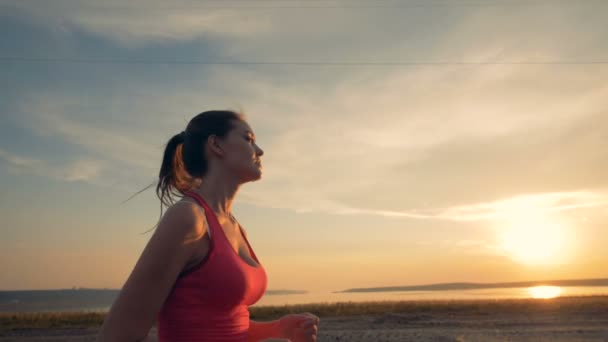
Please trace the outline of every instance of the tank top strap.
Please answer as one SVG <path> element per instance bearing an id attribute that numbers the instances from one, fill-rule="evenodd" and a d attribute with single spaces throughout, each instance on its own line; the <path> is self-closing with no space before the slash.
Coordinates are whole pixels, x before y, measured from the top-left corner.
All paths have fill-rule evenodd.
<path id="1" fill-rule="evenodd" d="M 207 221 L 211 229 L 210 234 L 210 239 L 218 235 L 217 229 L 220 225 L 218 220 L 214 213 L 203 198 L 198 194 L 192 191 L 186 191 L 183 196 L 188 196 L 192 198 L 203 208 L 205 215 Z"/>

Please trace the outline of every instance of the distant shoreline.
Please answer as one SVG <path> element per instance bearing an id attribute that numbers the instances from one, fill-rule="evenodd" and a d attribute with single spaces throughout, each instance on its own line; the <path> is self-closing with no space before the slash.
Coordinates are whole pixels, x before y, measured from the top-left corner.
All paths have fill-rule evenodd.
<path id="1" fill-rule="evenodd" d="M 450 283 L 443 283 L 423 285 L 399 286 L 378 287 L 364 288 L 353 288 L 341 291 L 337 291 L 333 293 L 372 292 L 388 292 L 397 291 L 401 292 L 414 291 L 436 291 L 459 290 L 493 289 L 500 288 L 524 288 L 538 286 L 560 286 L 564 287 L 581 286 L 591 287 L 600 286 L 608 286 L 608 278 L 592 278 L 590 279 L 574 279 L 558 280 L 536 281 L 511 282 L 489 283 L 458 282 Z"/>
<path id="2" fill-rule="evenodd" d="M 354 288 L 328 292 L 335 293 L 366 292 L 414 291 L 433 291 L 456 290 L 481 289 L 504 288 L 523 288 L 542 285 L 553 286 L 586 286 L 590 287 L 599 286 L 608 286 L 608 278 L 586 278 L 584 279 L 535 280 L 531 281 L 505 282 L 491 283 L 469 282 L 458 282 L 412 285 Z M 107 292 L 115 292 L 121 290 L 118 288 L 97 288 L 74 287 L 70 288 L 50 289 L 29 289 L 7 290 L 0 290 L 0 298 L 8 293 L 38 293 L 55 291 L 60 292 L 86 291 Z M 271 289 L 264 294 L 269 295 L 304 294 L 310 292 L 306 290 L 288 289 Z"/>

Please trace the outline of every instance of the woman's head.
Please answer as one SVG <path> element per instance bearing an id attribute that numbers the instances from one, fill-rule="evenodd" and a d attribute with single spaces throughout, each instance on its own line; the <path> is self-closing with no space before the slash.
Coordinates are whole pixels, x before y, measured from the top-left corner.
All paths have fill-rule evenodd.
<path id="1" fill-rule="evenodd" d="M 263 152 L 255 143 L 255 136 L 251 128 L 246 121 L 243 114 L 227 110 L 214 110 L 201 113 L 192 118 L 183 132 L 177 134 L 169 140 L 166 146 L 161 166 L 156 192 L 161 202 L 161 216 L 163 204 L 167 206 L 173 203 L 172 195 L 180 195 L 197 185 L 212 170 L 231 177 L 240 183 L 257 180 L 261 177 L 261 166 L 259 162 Z"/>

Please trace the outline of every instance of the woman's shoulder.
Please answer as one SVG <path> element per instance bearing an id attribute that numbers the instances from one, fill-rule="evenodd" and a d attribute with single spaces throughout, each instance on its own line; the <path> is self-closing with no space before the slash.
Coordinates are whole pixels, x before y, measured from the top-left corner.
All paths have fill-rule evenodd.
<path id="1" fill-rule="evenodd" d="M 175 234 L 186 236 L 193 238 L 201 238 L 207 231 L 208 227 L 204 213 L 200 205 L 193 200 L 185 198 L 184 197 L 167 208 L 167 209 L 160 223 L 165 222 L 164 226 Z"/>

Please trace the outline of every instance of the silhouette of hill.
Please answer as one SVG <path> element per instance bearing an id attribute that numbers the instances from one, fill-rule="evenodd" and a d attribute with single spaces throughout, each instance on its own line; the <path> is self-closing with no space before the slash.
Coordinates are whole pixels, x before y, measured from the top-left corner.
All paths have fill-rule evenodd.
<path id="1" fill-rule="evenodd" d="M 552 286 L 608 286 L 608 278 L 600 278 L 598 279 L 581 279 L 557 280 L 535 281 L 511 282 L 489 283 L 474 283 L 466 282 L 444 283 L 421 285 L 399 286 L 364 288 L 354 288 L 341 291 L 336 291 L 336 293 L 361 292 L 378 292 L 401 291 L 435 291 L 458 290 L 490 289 L 495 288 L 517 288 L 539 286 L 543 285 Z"/>

